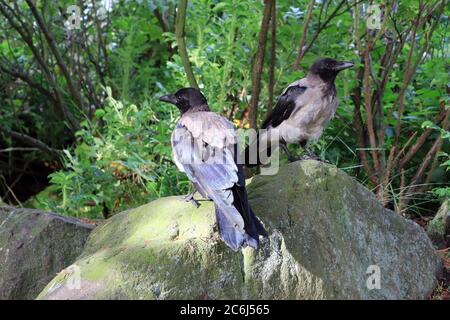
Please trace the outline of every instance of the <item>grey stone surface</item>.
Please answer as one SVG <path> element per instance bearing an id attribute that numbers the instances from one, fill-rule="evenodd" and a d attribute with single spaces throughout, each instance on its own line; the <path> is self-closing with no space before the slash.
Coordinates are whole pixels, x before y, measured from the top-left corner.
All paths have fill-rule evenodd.
<path id="1" fill-rule="evenodd" d="M 34 299 L 50 280 L 62 269 L 73 263 L 82 250 L 88 236 L 93 229 L 92 225 L 86 224 L 77 219 L 31 209 L 27 209 L 4 206 L 0 208 L 0 299 Z"/>

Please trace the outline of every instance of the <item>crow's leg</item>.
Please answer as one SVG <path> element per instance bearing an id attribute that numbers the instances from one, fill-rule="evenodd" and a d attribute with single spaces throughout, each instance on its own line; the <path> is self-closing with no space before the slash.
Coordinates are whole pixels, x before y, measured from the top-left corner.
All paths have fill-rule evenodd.
<path id="1" fill-rule="evenodd" d="M 192 203 L 194 206 L 198 208 L 200 205 L 200 204 L 194 197 L 194 196 L 198 191 L 194 183 L 190 182 L 189 183 L 191 187 L 192 192 L 189 193 L 183 197 L 184 201 Z"/>
<path id="2" fill-rule="evenodd" d="M 192 203 L 192 204 L 198 208 L 200 206 L 200 202 L 198 201 L 213 201 L 208 197 L 200 199 L 195 199 L 194 196 L 196 193 L 200 193 L 194 183 L 190 182 L 191 189 L 194 190 L 182 198 L 184 199 L 184 201 Z M 202 196 L 203 198 L 203 195 Z"/>
<path id="3" fill-rule="evenodd" d="M 315 153 L 311 151 L 311 149 L 307 147 L 307 141 L 301 141 L 300 144 L 300 146 L 304 149 L 305 153 L 301 158 L 303 160 L 313 160 L 320 161 L 326 163 L 330 163 L 329 161 L 321 159 L 320 156 L 316 155 Z"/>
<path id="4" fill-rule="evenodd" d="M 293 156 L 290 152 L 285 142 L 280 142 L 280 146 L 286 154 L 288 157 L 288 161 L 290 162 L 294 162 L 299 160 L 299 159 Z"/>
<path id="5" fill-rule="evenodd" d="M 200 203 L 194 197 L 195 193 L 197 193 L 197 190 L 194 189 L 194 190 L 185 196 L 184 197 L 184 201 L 192 203 L 196 208 L 200 207 Z"/>

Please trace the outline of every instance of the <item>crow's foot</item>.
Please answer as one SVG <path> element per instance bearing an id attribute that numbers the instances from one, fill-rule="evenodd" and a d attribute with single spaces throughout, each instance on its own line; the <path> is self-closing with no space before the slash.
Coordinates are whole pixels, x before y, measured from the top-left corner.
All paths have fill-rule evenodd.
<path id="1" fill-rule="evenodd" d="M 314 160 L 329 164 L 331 163 L 328 160 L 320 158 L 320 157 L 312 152 L 308 151 L 310 152 L 307 151 L 307 154 L 303 155 L 301 158 L 301 160 Z"/>
<path id="2" fill-rule="evenodd" d="M 322 161 L 322 160 L 319 156 L 315 155 L 308 155 L 310 154 L 301 156 L 301 158 L 299 159 L 304 160 L 311 160 Z"/>

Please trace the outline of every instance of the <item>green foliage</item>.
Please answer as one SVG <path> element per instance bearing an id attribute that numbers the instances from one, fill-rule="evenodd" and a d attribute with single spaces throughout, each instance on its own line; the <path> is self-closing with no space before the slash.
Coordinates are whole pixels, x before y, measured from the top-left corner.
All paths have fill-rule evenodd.
<path id="1" fill-rule="evenodd" d="M 157 105 L 152 101 L 146 102 L 138 107 L 132 104 L 124 104 L 113 99 L 109 93 L 103 109 L 97 109 L 93 121 L 84 121 L 82 130 L 77 133 L 77 143 L 71 151 L 65 150 L 64 155 L 65 169 L 54 173 L 50 175 L 52 185 L 56 187 L 56 192 L 60 195 L 60 199 L 48 201 L 49 209 L 72 215 L 93 218 L 106 217 L 118 211 L 137 206 L 156 198 L 173 194 L 187 192 L 188 186 L 185 176 L 173 169 L 170 152 L 170 134 L 171 128 L 175 121 L 171 112 L 157 113 L 151 105 Z"/>
<path id="2" fill-rule="evenodd" d="M 24 1 L 0 2 L 18 4 L 17 11 L 32 32 L 32 41 L 44 59 L 52 77 L 48 76 L 28 44 L 3 16 L 0 20 L 0 66 L 13 71 L 24 71 L 35 84 L 39 84 L 53 96 L 61 94 L 61 104 L 55 103 L 40 90 L 11 73 L 0 72 L 0 126 L 32 136 L 63 152 L 63 168 L 50 175 L 51 192 L 36 197 L 34 205 L 73 215 L 97 218 L 144 203 L 157 197 L 188 192 L 186 176 L 179 172 L 171 161 L 170 133 L 178 116 L 178 110 L 155 101 L 155 97 L 188 85 L 184 69 L 177 51 L 173 25 L 177 1 L 116 1 L 106 16 L 99 15 L 98 8 L 84 1 L 85 18 L 81 29 L 68 34 L 63 27 L 67 17 L 63 10 L 74 1 L 38 1 L 37 5 L 56 41 L 56 45 L 81 95 L 81 107 L 77 104 L 59 65 Z M 315 40 L 301 61 L 299 70 L 292 70 L 300 38 L 304 30 L 306 9 L 310 1 L 278 0 L 274 96 L 279 95 L 288 84 L 306 75 L 308 66 L 318 57 L 326 56 L 356 62 L 356 67 L 340 74 L 336 82 L 339 99 L 337 117 L 330 123 L 320 141 L 313 146 L 315 152 L 369 185 L 368 174 L 360 163 L 355 125 L 355 105 L 351 98 L 357 83 L 357 73 L 362 64 L 356 45 L 354 31 L 358 31 L 362 42 L 366 29 L 363 4 L 359 6 L 360 18 L 356 26 L 349 0 L 323 28 L 323 24 L 341 1 L 316 1 L 306 36 L 306 43 Z M 199 86 L 208 98 L 212 109 L 243 125 L 245 121 L 245 112 L 251 96 L 251 68 L 256 50 L 264 2 L 232 0 L 190 0 L 187 11 L 186 28 L 187 51 Z M 433 121 L 448 103 L 448 38 L 446 31 L 449 16 L 447 11 L 441 18 L 411 82 L 405 92 L 405 103 L 399 146 L 404 147 L 413 135 L 417 137 L 429 128 L 434 129 L 418 153 L 410 160 L 404 174 L 407 180 L 412 178 L 438 135 L 443 139 L 442 151 L 437 158 L 438 165 L 429 182 L 435 198 L 450 196 L 448 184 L 450 165 L 449 132 Z M 380 154 L 381 161 L 384 165 L 395 142 L 394 134 L 398 116 L 396 103 L 405 75 L 405 66 L 411 46 L 409 36 L 398 54 L 381 99 L 382 113 L 377 115 L 379 130 L 383 135 Z M 389 20 L 386 31 L 393 37 L 410 27 L 419 9 L 418 1 L 399 1 L 395 16 L 397 24 Z M 0 153 L 0 165 L 13 167 L 18 170 L 9 172 L 11 183 L 29 161 L 41 161 L 46 156 L 35 150 L 20 157 L 10 153 Z M 261 121 L 267 112 L 269 43 L 266 48 L 258 117 Z M 386 46 L 383 38 L 371 51 L 372 79 L 378 82 Z M 394 203 L 401 193 L 401 174 L 397 172 L 389 178 L 390 202 Z M 426 23 L 425 30 L 417 34 L 418 41 L 413 56 L 415 62 L 431 28 Z M 74 115 L 81 129 L 73 130 L 62 109 L 63 105 Z M 7 147 L 22 145 L 4 134 L 0 142 Z M 318 37 L 314 38 L 319 28 L 319 17 L 321 29 Z M 362 107 L 362 118 L 366 117 L 366 110 Z M 290 146 L 296 153 L 298 148 Z"/>
<path id="3" fill-rule="evenodd" d="M 447 185 L 441 186 L 433 189 L 432 192 L 433 194 L 442 200 L 449 199 L 450 199 L 450 186 Z M 444 174 L 448 174 L 449 171 L 450 173 L 450 156 L 448 153 L 442 152 L 437 155 L 441 158 L 442 163 L 440 164 L 441 168 L 443 168 L 445 172 Z M 449 133 L 447 130 L 446 134 L 448 135 Z"/>

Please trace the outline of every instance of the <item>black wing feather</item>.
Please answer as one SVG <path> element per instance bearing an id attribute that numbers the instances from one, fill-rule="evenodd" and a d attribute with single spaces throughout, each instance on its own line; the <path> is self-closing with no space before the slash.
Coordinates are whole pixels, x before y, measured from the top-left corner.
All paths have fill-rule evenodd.
<path id="1" fill-rule="evenodd" d="M 306 91 L 307 87 L 295 85 L 290 87 L 280 96 L 274 109 L 264 121 L 261 127 L 262 129 L 266 129 L 270 124 L 272 127 L 276 127 L 279 125 L 285 120 L 289 118 L 296 106 L 295 101 L 298 96 L 302 94 Z"/>
<path id="2" fill-rule="evenodd" d="M 245 186 L 245 178 L 242 164 L 237 164 L 239 181 L 243 181 L 241 185 L 239 182 L 232 187 L 232 191 L 234 199 L 233 204 L 237 210 L 241 213 L 245 224 L 245 229 L 248 234 L 254 239 L 258 239 L 258 235 L 268 236 L 267 232 L 253 212 L 249 204 L 247 192 Z"/>

